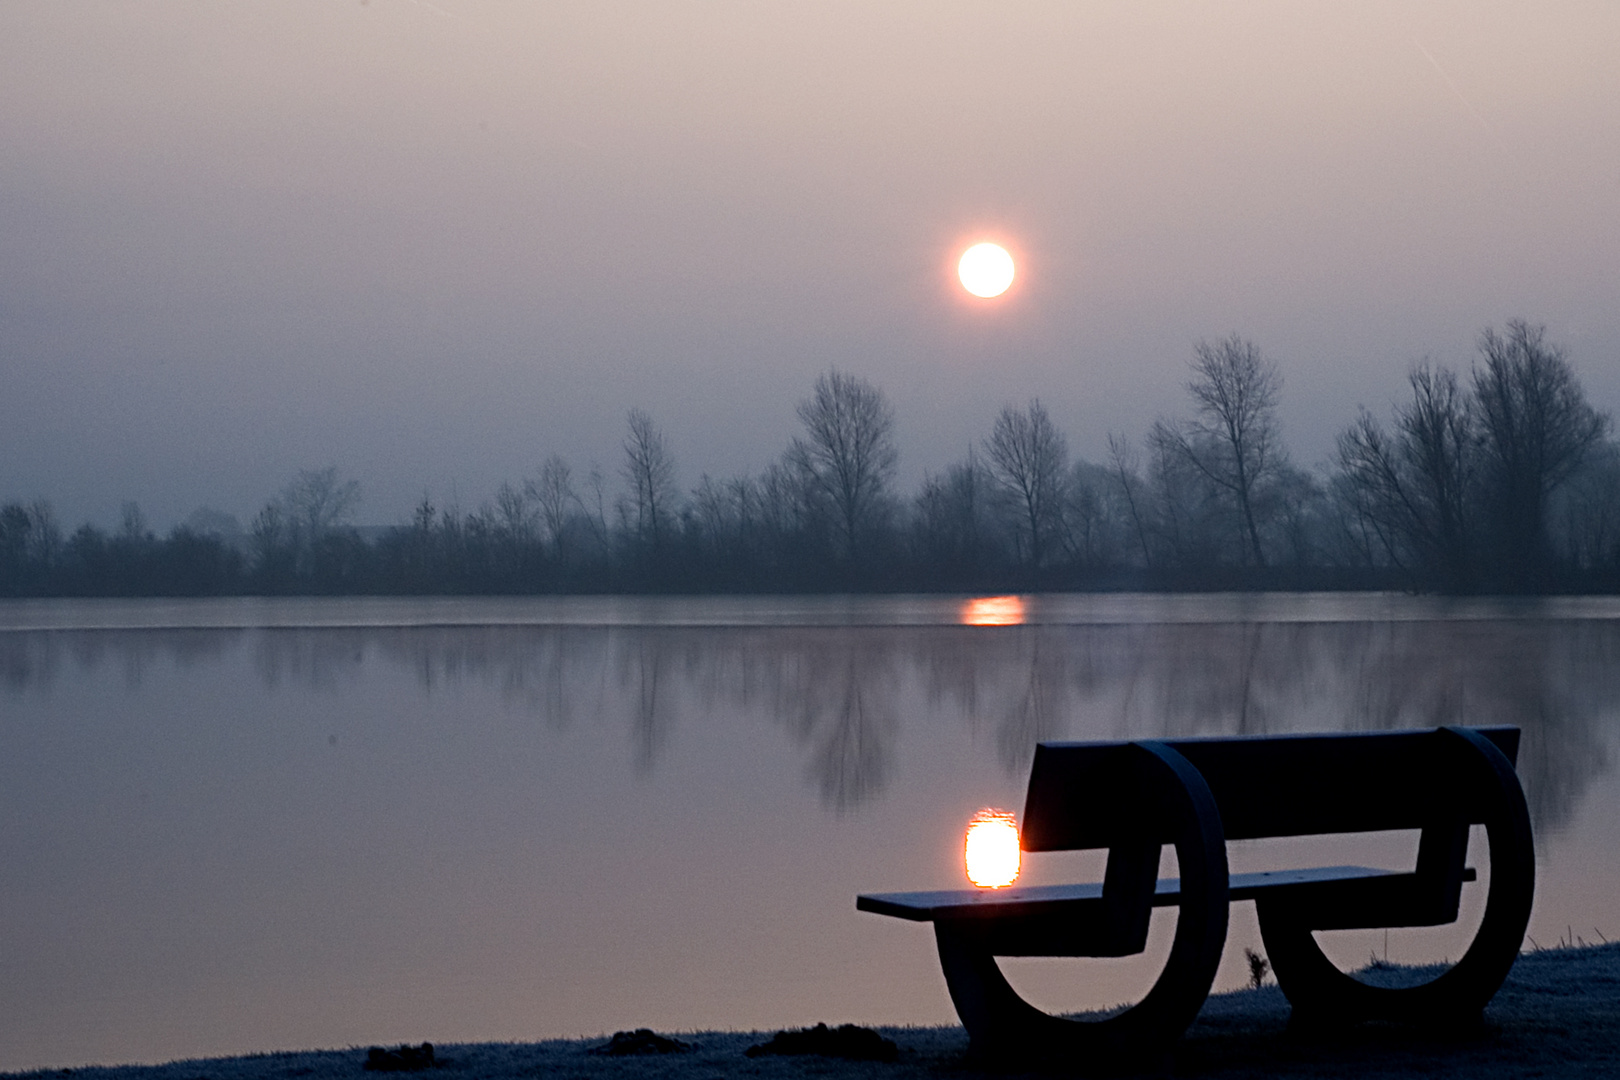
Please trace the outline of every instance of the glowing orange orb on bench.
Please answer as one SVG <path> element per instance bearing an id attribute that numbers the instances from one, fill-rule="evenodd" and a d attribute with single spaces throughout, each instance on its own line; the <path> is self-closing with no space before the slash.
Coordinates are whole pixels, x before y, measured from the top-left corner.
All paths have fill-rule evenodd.
<path id="1" fill-rule="evenodd" d="M 1018 876 L 1021 864 L 1021 853 L 1018 829 L 1012 814 L 991 809 L 980 810 L 970 822 L 965 835 L 965 859 L 967 876 L 974 885 L 984 888 L 997 888 L 1011 885 Z"/>

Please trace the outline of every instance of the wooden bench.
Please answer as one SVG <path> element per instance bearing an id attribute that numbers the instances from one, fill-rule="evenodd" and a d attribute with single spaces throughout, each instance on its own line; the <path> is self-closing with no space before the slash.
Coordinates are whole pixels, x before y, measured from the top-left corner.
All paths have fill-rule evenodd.
<path id="1" fill-rule="evenodd" d="M 1518 728 L 1494 727 L 1367 733 L 1039 744 L 1033 764 L 1020 838 L 1027 853 L 1107 848 L 1104 878 L 1100 883 L 862 895 L 858 909 L 932 924 L 950 994 L 977 1053 L 1058 1055 L 1094 1062 L 1161 1051 L 1194 1020 L 1212 985 L 1224 945 L 1231 901 L 1254 900 L 1268 959 L 1298 1023 L 1332 1023 L 1376 1019 L 1442 1023 L 1474 1021 L 1502 984 L 1521 947 L 1534 893 L 1534 854 L 1528 814 L 1516 773 Z M 1490 876 L 1483 922 L 1459 962 L 1428 983 L 1402 988 L 1372 987 L 1338 970 L 1321 951 L 1312 931 L 1443 925 L 1457 920 L 1462 886 L 1476 876 L 1464 863 L 1471 824 L 1486 826 Z M 1104 1019 L 1083 1022 L 1047 1015 L 1018 997 L 997 966 L 995 956 L 1125 956 L 1143 952 L 1153 906 L 1177 908 L 1176 928 L 1167 964 L 1143 1001 Z M 1231 876 L 1227 863 L 1227 840 L 1421 829 L 1414 869 L 1405 872 L 1346 865 Z M 1158 879 L 1161 846 L 1175 846 L 1180 878 Z"/>

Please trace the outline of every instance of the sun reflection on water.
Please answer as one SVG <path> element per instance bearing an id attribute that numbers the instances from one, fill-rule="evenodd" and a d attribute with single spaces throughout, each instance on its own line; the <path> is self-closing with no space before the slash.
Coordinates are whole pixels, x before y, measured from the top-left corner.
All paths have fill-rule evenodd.
<path id="1" fill-rule="evenodd" d="M 960 622 L 965 625 L 988 626 L 1020 625 L 1025 622 L 1025 602 L 1022 597 L 1014 595 L 970 598 L 963 603 L 960 612 Z"/>

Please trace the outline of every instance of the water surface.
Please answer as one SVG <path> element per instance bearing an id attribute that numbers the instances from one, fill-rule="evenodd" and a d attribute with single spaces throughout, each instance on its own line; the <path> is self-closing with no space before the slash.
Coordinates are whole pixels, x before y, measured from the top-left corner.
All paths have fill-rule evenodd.
<path id="1" fill-rule="evenodd" d="M 854 912 L 855 892 L 959 885 L 959 829 L 981 805 L 1018 808 L 1038 740 L 1518 723 L 1525 731 L 1520 760 L 1541 854 L 1533 939 L 1617 935 L 1619 786 L 1612 766 L 1620 717 L 1620 611 L 1611 601 L 1451 602 L 1395 597 L 1113 597 L 1034 597 L 1010 607 L 969 607 L 962 598 L 37 602 L 0 605 L 0 1069 L 411 1040 L 528 1039 L 626 1028 L 773 1027 L 817 1022 L 945 1022 L 953 1018 L 926 928 Z M 1152 974 L 1145 962 L 1026 961 L 1015 974 L 1043 1005 L 1077 1007 L 1124 1000 Z M 1355 858 L 1402 866 L 1416 842 L 1404 835 L 1246 846 L 1233 855 L 1241 869 Z M 1338 955 L 1414 960 L 1456 955 L 1467 929 L 1336 938 Z M 1239 985 L 1258 935 L 1239 905 L 1220 985 Z M 1032 859 L 1030 882 L 1086 874 L 1085 856 Z"/>

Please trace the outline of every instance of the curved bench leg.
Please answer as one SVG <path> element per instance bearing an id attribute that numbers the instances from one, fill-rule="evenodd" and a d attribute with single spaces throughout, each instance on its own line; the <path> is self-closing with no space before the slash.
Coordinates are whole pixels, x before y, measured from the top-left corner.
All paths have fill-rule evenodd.
<path id="1" fill-rule="evenodd" d="M 977 1053 L 999 1055 L 1050 1045 L 1061 1038 L 1063 1021 L 1039 1010 L 1022 999 L 1009 984 L 994 957 L 974 940 L 972 935 L 946 922 L 935 922 L 936 942 L 950 997 Z"/>
<path id="2" fill-rule="evenodd" d="M 971 920 L 935 922 L 936 940 L 947 985 L 976 1055 L 1004 1058 L 1061 1056 L 1070 1068 L 1106 1071 L 1127 1060 L 1135 1064 L 1168 1054 L 1170 1046 L 1196 1016 L 1213 983 L 1225 941 L 1229 912 L 1228 875 L 1225 842 L 1215 801 L 1201 775 L 1181 754 L 1159 742 L 1141 742 L 1149 777 L 1165 785 L 1177 822 L 1175 843 L 1182 874 L 1180 907 L 1170 956 L 1156 983 L 1139 1004 L 1099 1021 L 1075 1021 L 1052 1016 L 1025 1002 L 1008 982 Z"/>
<path id="3" fill-rule="evenodd" d="M 1290 1027 L 1295 1028 L 1312 1028 L 1354 1023 L 1379 1017 L 1382 1011 L 1377 991 L 1338 969 L 1324 954 L 1307 923 L 1292 910 L 1261 899 L 1257 903 L 1257 913 L 1265 953 L 1273 973 L 1291 1006 Z"/>
<path id="4" fill-rule="evenodd" d="M 1489 804 L 1486 816 L 1491 878 L 1483 920 L 1473 941 L 1457 964 L 1427 984 L 1400 988 L 1373 987 L 1343 973 L 1326 957 L 1313 936 L 1309 911 L 1278 900 L 1259 900 L 1257 910 L 1263 942 L 1279 984 L 1302 1025 L 1317 1025 L 1373 1019 L 1453 1025 L 1477 1022 L 1487 1004 L 1504 982 L 1523 944 L 1534 894 L 1534 849 L 1527 807 L 1513 766 L 1492 742 L 1466 729 L 1444 729 L 1469 744 L 1463 749 Z"/>

